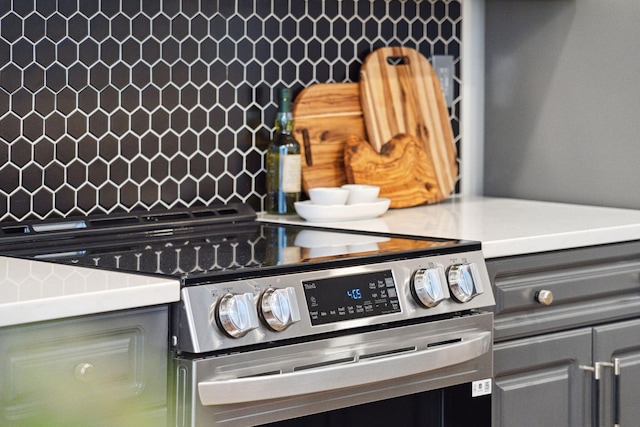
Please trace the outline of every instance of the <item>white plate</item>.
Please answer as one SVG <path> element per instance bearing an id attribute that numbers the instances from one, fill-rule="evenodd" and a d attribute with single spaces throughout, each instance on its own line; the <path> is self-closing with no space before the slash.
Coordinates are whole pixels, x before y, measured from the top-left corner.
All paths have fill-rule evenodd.
<path id="1" fill-rule="evenodd" d="M 383 214 L 388 210 L 390 203 L 390 199 L 386 198 L 380 198 L 375 201 L 370 203 L 346 205 L 315 205 L 308 201 L 297 202 L 294 204 L 297 214 L 309 222 L 326 222 L 349 221 L 368 219 L 374 218 Z"/>

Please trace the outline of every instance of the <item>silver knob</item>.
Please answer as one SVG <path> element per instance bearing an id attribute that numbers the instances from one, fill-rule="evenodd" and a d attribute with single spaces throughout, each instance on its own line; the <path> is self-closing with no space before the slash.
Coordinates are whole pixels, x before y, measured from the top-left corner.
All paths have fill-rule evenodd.
<path id="1" fill-rule="evenodd" d="M 94 364 L 93 366 L 91 363 L 80 363 L 75 367 L 74 374 L 77 379 L 84 382 L 90 382 L 94 376 L 95 372 Z"/>
<path id="2" fill-rule="evenodd" d="M 552 291 L 548 290 L 541 290 L 535 293 L 535 300 L 539 303 L 546 306 L 550 305 L 553 301 L 553 295 Z"/>
<path id="3" fill-rule="evenodd" d="M 436 268 L 423 268 L 416 271 L 413 276 L 411 286 L 411 292 L 415 299 L 423 306 L 429 308 L 437 305 L 444 300 L 449 297 L 445 284 L 446 280 L 443 268 L 438 267 Z"/>
<path id="4" fill-rule="evenodd" d="M 260 302 L 260 311 L 264 320 L 269 328 L 275 331 L 282 331 L 292 324 L 300 321 L 300 316 L 294 288 L 290 287 L 283 289 L 268 288 L 262 295 Z"/>
<path id="5" fill-rule="evenodd" d="M 447 272 L 447 277 L 452 296 L 458 301 L 462 303 L 468 302 L 474 297 L 482 292 L 478 280 L 479 275 L 476 263 L 471 263 L 467 264 L 461 264 L 450 266 Z"/>
<path id="6" fill-rule="evenodd" d="M 223 332 L 233 338 L 239 338 L 245 335 L 250 331 L 258 327 L 259 323 L 253 300 L 254 295 L 251 293 L 243 294 L 226 294 L 220 298 L 216 307 L 216 321 Z"/>

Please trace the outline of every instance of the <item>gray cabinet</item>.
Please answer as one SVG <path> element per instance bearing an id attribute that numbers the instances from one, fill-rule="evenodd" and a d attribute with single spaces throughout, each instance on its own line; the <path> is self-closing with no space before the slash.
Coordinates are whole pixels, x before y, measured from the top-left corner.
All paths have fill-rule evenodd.
<path id="1" fill-rule="evenodd" d="M 155 307 L 121 312 L 11 327 L 0 329 L 0 425 L 9 427 L 40 426 L 92 427 L 97 426 L 166 426 L 167 407 L 168 307 Z"/>
<path id="2" fill-rule="evenodd" d="M 590 405 L 591 382 L 579 366 L 591 364 L 591 332 L 587 328 L 575 332 L 551 334 L 541 337 L 529 338 L 500 343 L 494 347 L 493 427 L 530 427 L 551 426 L 584 427 L 588 425 Z"/>
<path id="3" fill-rule="evenodd" d="M 488 268 L 497 298 L 494 355 L 493 427 L 557 425 L 573 427 L 614 425 L 614 418 L 618 418 L 621 426 L 633 426 L 640 417 L 640 407 L 635 400 L 640 391 L 640 275 L 640 242 L 628 243 L 526 256 L 489 260 Z M 614 360 L 620 364 L 619 388 L 615 387 Z M 554 299 L 540 298 L 541 291 L 550 291 Z M 594 379 L 596 362 L 601 379 L 597 384 Z"/>
<path id="4" fill-rule="evenodd" d="M 574 427 L 593 426 L 595 417 L 600 420 L 597 426 L 613 426 L 617 417 L 621 426 L 634 426 L 640 418 L 640 407 L 637 403 L 637 396 L 640 391 L 640 320 L 632 320 L 599 326 L 503 342 L 494 346 L 494 374 L 493 427 L 535 427 L 552 425 Z M 601 365 L 599 391 L 595 388 L 594 373 L 589 370 L 597 362 Z M 617 358 L 619 365 L 619 392 L 614 389 L 614 362 Z M 619 411 L 618 416 L 614 415 L 617 407 Z"/>
<path id="5" fill-rule="evenodd" d="M 640 392 L 640 320 L 634 320 L 595 327 L 593 336 L 594 350 L 594 361 L 612 361 L 618 359 L 620 368 L 619 375 L 619 424 L 624 427 L 638 425 L 640 418 L 640 408 L 637 397 Z M 614 409 L 616 405 L 616 394 L 611 368 L 607 368 L 602 378 L 600 406 L 599 410 L 601 417 L 601 425 L 613 425 L 614 415 Z"/>

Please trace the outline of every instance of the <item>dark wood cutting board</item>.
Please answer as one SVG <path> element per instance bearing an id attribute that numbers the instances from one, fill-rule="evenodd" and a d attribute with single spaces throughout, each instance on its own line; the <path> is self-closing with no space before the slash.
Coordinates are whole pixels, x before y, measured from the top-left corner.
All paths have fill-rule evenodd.
<path id="1" fill-rule="evenodd" d="M 349 135 L 354 135 L 366 140 L 365 126 L 360 101 L 359 83 L 319 83 L 308 86 L 299 93 L 295 99 L 292 112 L 294 120 L 294 135 L 301 146 L 302 154 L 302 185 L 305 192 L 310 188 L 325 186 L 340 186 L 347 183 L 344 162 L 344 148 Z"/>
<path id="2" fill-rule="evenodd" d="M 448 111 L 437 75 L 426 58 L 414 49 L 403 47 L 386 47 L 375 50 L 366 57 L 360 72 L 360 86 L 361 104 L 369 142 L 379 153 L 382 146 L 398 135 L 405 134 L 416 137 L 423 145 L 436 181 L 436 195 L 429 203 L 435 203 L 445 198 L 453 191 L 457 177 L 456 149 Z"/>

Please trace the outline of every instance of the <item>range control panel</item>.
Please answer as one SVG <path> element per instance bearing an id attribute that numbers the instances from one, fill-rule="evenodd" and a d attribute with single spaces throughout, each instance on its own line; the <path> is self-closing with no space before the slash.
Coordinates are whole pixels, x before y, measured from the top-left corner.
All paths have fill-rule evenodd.
<path id="1" fill-rule="evenodd" d="M 458 254 L 427 257 L 286 274 L 186 287 L 182 289 L 182 299 L 174 324 L 173 341 L 177 350 L 193 353 L 201 353 L 306 336 L 410 319 L 423 319 L 427 321 L 430 316 L 439 315 L 492 306 L 494 301 L 484 261 L 480 250 Z"/>
<path id="2" fill-rule="evenodd" d="M 383 270 L 346 277 L 338 277 L 320 278 L 302 282 L 310 320 L 312 325 L 317 325 L 400 312 L 401 308 L 392 270 Z"/>

